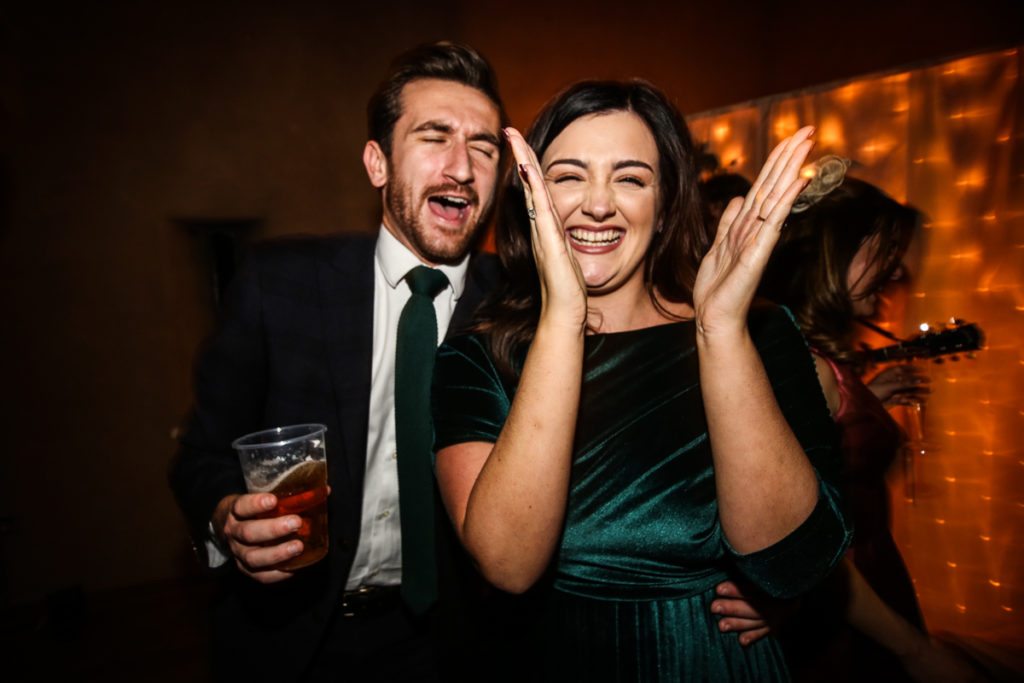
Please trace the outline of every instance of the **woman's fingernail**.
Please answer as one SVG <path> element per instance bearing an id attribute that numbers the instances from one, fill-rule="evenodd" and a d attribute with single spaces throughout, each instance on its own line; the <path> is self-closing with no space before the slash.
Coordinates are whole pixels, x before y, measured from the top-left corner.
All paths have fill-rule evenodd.
<path id="1" fill-rule="evenodd" d="M 510 135 L 508 128 L 501 128 L 502 132 L 505 138 L 507 139 L 511 136 Z"/>

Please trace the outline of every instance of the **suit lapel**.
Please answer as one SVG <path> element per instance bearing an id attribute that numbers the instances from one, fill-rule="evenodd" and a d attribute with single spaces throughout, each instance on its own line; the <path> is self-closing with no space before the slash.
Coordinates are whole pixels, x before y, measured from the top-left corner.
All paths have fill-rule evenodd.
<path id="1" fill-rule="evenodd" d="M 371 378 L 374 275 L 374 239 L 369 234 L 342 238 L 335 249 L 317 268 L 325 329 L 325 353 L 331 378 L 343 448 L 344 478 L 337 472 L 332 485 L 344 490 L 345 497 L 353 507 L 354 518 L 359 521 L 366 456 Z"/>
<path id="2" fill-rule="evenodd" d="M 487 296 L 496 288 L 499 278 L 498 263 L 496 257 L 490 254 L 474 254 L 471 258 L 470 264 L 468 269 L 465 289 L 456 306 L 446 336 L 450 337 L 466 329 L 473 320 L 474 313 Z"/>

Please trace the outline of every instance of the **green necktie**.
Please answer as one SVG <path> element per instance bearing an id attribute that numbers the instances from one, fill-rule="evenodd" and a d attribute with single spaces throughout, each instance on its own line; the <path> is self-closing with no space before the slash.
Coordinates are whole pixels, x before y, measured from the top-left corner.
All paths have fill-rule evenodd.
<path id="1" fill-rule="evenodd" d="M 402 568 L 401 595 L 414 614 L 422 614 L 434 603 L 437 593 L 437 574 L 434 544 L 434 490 L 431 457 L 433 433 L 430 412 L 430 388 L 438 337 L 433 298 L 448 285 L 448 279 L 441 271 L 423 266 L 416 266 L 404 277 L 413 294 L 402 310 L 397 329 L 397 347 L 395 371 L 395 417 L 401 524 Z"/>

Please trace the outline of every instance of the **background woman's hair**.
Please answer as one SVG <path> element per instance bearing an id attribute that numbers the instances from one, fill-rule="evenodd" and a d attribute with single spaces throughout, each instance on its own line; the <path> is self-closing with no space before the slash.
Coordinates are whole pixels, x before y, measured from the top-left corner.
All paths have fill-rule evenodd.
<path id="1" fill-rule="evenodd" d="M 661 307 L 655 294 L 671 302 L 692 302 L 692 287 L 700 261 L 709 245 L 702 223 L 692 140 L 684 119 L 662 93 L 649 83 L 635 79 L 629 82 L 585 81 L 575 84 L 554 97 L 543 109 L 527 134 L 527 140 L 540 159 L 557 136 L 573 122 L 582 117 L 624 111 L 634 113 L 642 119 L 652 133 L 658 152 L 659 204 L 655 228 L 643 269 L 645 286 L 656 306 Z M 495 228 L 495 241 L 500 258 L 507 271 L 506 283 L 493 300 L 481 313 L 475 329 L 488 334 L 492 354 L 503 374 L 513 375 L 513 359 L 524 350 L 533 337 L 540 312 L 539 280 L 530 244 L 530 228 L 525 208 L 522 184 L 513 168 Z"/>
<path id="2" fill-rule="evenodd" d="M 914 232 L 921 222 L 923 216 L 915 209 L 898 203 L 873 185 L 847 176 L 841 185 L 802 213 L 789 215 L 762 280 L 760 294 L 775 302 L 789 307 L 811 345 L 824 354 L 838 361 L 849 362 L 855 360 L 852 344 L 855 316 L 846 276 L 854 256 L 865 241 L 875 237 L 878 241 L 875 259 L 880 267 L 872 281 L 865 284 L 865 292 L 876 292 L 889 282 L 900 265 Z"/>

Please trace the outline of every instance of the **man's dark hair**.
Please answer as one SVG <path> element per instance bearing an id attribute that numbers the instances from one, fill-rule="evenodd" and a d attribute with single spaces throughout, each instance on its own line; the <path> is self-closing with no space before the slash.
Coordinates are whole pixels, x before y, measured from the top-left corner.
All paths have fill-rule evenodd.
<path id="1" fill-rule="evenodd" d="M 370 99 L 367 107 L 368 133 L 369 139 L 377 141 L 386 155 L 390 156 L 394 126 L 402 114 L 401 94 L 404 86 L 415 80 L 431 78 L 456 82 L 477 89 L 491 100 L 498 109 L 502 126 L 507 125 L 507 116 L 497 88 L 497 78 L 491 66 L 481 54 L 469 46 L 445 41 L 421 45 L 399 56 L 392 64 L 388 76 L 378 87 Z"/>

